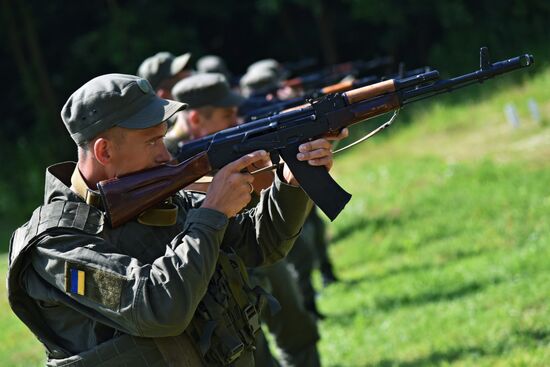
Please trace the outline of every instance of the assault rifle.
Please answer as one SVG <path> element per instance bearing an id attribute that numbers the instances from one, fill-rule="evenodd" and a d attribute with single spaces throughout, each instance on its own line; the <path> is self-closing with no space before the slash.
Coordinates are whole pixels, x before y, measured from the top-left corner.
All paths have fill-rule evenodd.
<path id="1" fill-rule="evenodd" d="M 308 98 L 317 98 L 323 95 L 344 91 L 363 86 L 372 84 L 381 79 L 375 76 L 370 76 L 358 80 L 354 80 L 332 84 L 316 91 L 306 96 L 292 98 L 283 100 L 267 101 L 261 106 L 249 111 L 241 109 L 240 114 L 243 122 L 247 122 L 270 116 L 281 112 L 287 109 L 295 107 L 304 104 Z"/>
<path id="2" fill-rule="evenodd" d="M 280 82 L 281 86 L 275 85 L 255 91 L 253 95 L 249 96 L 243 104 L 239 108 L 239 116 L 243 116 L 245 121 L 251 120 L 250 113 L 255 110 L 266 107 L 273 104 L 264 97 L 268 94 L 277 94 L 279 87 L 290 87 L 294 89 L 299 89 L 305 92 L 305 94 L 309 94 L 317 92 L 320 88 L 337 83 L 346 77 L 351 76 L 357 78 L 365 76 L 367 72 L 378 70 L 393 63 L 393 59 L 389 57 L 382 57 L 367 61 L 355 61 L 338 64 L 326 67 L 319 71 L 310 73 Z M 373 74 L 370 75 L 382 75 L 385 73 Z"/>
<path id="3" fill-rule="evenodd" d="M 175 165 L 165 165 L 100 182 L 98 187 L 101 194 L 107 219 L 114 228 L 138 215 L 142 212 L 167 198 L 211 171 L 222 167 L 251 152 L 262 149 L 268 151 L 276 164 L 281 156 L 293 173 L 303 189 L 330 219 L 334 220 L 350 199 L 350 195 L 335 182 L 324 167 L 315 167 L 296 159 L 299 144 L 329 134 L 336 134 L 344 128 L 359 122 L 400 108 L 404 105 L 489 79 L 495 76 L 532 65 L 534 61 L 533 55 L 526 54 L 494 63 L 490 62 L 487 48 L 480 48 L 480 69 L 454 78 L 439 80 L 439 72 L 432 71 L 401 80 L 389 80 L 341 93 L 332 94 L 313 101 L 305 107 L 224 130 L 184 145 L 176 158 L 182 163 Z"/>
<path id="4" fill-rule="evenodd" d="M 284 81 L 283 86 L 295 88 L 300 88 L 307 91 L 314 89 L 322 88 L 324 86 L 336 83 L 345 77 L 351 75 L 357 78 L 363 77 L 368 72 L 386 67 L 393 63 L 393 59 L 390 57 L 381 57 L 367 61 L 354 61 L 330 66 L 318 72 L 308 74 Z"/>
<path id="5" fill-rule="evenodd" d="M 309 99 L 316 98 L 329 94 L 347 91 L 353 89 L 373 84 L 377 82 L 389 79 L 402 79 L 430 71 L 430 67 L 424 67 L 406 71 L 402 70 L 398 73 L 387 77 L 381 77 L 372 75 L 357 79 L 348 80 L 329 85 L 309 93 L 305 96 L 284 100 L 278 100 L 242 114 L 242 121 L 247 122 L 274 115 L 284 111 L 284 110 L 302 105 Z"/>

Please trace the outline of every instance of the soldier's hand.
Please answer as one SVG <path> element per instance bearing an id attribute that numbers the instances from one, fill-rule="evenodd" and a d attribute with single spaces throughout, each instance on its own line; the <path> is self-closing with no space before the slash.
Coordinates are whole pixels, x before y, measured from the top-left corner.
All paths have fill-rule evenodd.
<path id="1" fill-rule="evenodd" d="M 205 200 L 202 207 L 216 210 L 222 212 L 228 217 L 233 217 L 245 207 L 250 202 L 254 178 L 250 173 L 242 171 L 249 165 L 269 159 L 267 152 L 262 150 L 248 154 L 220 169 L 212 181 L 207 191 Z"/>
<path id="2" fill-rule="evenodd" d="M 296 157 L 300 161 L 308 161 L 309 164 L 313 166 L 325 166 L 328 172 L 332 167 L 333 163 L 332 146 L 331 141 L 338 141 L 346 138 L 349 134 L 348 129 L 344 129 L 336 136 L 329 136 L 308 142 L 304 143 L 299 146 L 299 152 Z M 286 182 L 295 185 L 299 185 L 287 165 L 285 165 L 283 173 Z"/>

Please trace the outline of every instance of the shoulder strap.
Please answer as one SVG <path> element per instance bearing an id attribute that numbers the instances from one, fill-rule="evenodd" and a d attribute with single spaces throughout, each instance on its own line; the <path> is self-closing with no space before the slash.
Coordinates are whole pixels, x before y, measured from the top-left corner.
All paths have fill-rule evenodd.
<path id="1" fill-rule="evenodd" d="M 102 232 L 104 221 L 104 216 L 102 212 L 95 208 L 85 203 L 78 202 L 58 201 L 37 208 L 29 221 L 15 231 L 11 239 L 9 249 L 9 259 L 10 267 L 12 267 L 16 260 L 24 252 L 42 236 L 50 230 L 58 228 L 66 228 L 79 230 L 89 234 L 98 234 Z"/>

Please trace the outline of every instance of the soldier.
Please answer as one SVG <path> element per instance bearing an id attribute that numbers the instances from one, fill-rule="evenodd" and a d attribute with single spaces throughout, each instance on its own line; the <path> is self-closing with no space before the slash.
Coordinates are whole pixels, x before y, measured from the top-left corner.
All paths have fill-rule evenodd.
<path id="1" fill-rule="evenodd" d="M 316 250 L 323 286 L 326 287 L 331 284 L 338 281 L 338 279 L 334 273 L 333 265 L 328 253 L 328 244 L 327 233 L 325 223 L 320 216 L 316 206 L 314 206 L 310 214 L 306 220 L 306 222 L 311 222 L 314 228 L 312 240 L 316 246 Z"/>
<path id="2" fill-rule="evenodd" d="M 293 88 L 285 85 L 285 81 L 290 74 L 280 63 L 273 59 L 264 59 L 253 63 L 247 69 L 245 76 L 249 76 L 267 71 L 272 74 L 276 81 L 276 89 L 269 93 L 272 93 L 272 97 L 267 96 L 270 98 L 282 100 L 301 96 Z M 250 82 L 244 81 L 244 85 Z"/>
<path id="3" fill-rule="evenodd" d="M 278 97 L 276 94 L 280 84 L 280 80 L 273 69 L 266 67 L 259 66 L 250 69 L 240 78 L 240 83 L 241 92 L 245 98 L 256 97 L 265 100 L 270 100 Z"/>
<path id="4" fill-rule="evenodd" d="M 304 307 L 304 301 L 300 293 L 296 279 L 292 277 L 286 261 L 282 260 L 275 264 L 250 270 L 251 282 L 267 289 L 280 302 L 282 309 L 279 313 L 264 312 L 262 316 L 274 338 L 281 353 L 282 365 L 287 366 L 319 366 L 320 362 L 316 344 L 319 338 L 316 322 L 310 313 Z M 228 83 L 221 74 L 208 73 L 195 75 L 179 82 L 174 86 L 172 93 L 177 101 L 188 104 L 188 109 L 180 113 L 188 127 L 189 137 L 196 139 L 232 126 L 236 123 L 236 115 L 232 114 L 232 120 L 227 118 L 224 109 L 231 108 L 231 102 L 235 113 L 237 106 L 242 102 L 243 98 L 230 91 Z M 272 357 L 262 340 L 255 355 L 258 365 L 265 366 L 273 365 Z M 260 194 L 261 188 L 271 185 L 274 176 L 270 173 L 255 179 L 256 192 Z M 191 189 L 204 190 L 206 185 L 201 182 L 193 185 Z M 207 112 L 209 116 L 199 116 Z"/>
<path id="5" fill-rule="evenodd" d="M 205 55 L 197 60 L 196 64 L 196 68 L 197 72 L 202 73 L 219 73 L 223 75 L 227 80 L 229 82 L 231 78 L 231 75 L 224 60 L 220 57 L 215 55 Z"/>
<path id="6" fill-rule="evenodd" d="M 276 94 L 279 87 L 279 81 L 274 71 L 268 68 L 257 67 L 250 70 L 244 75 L 241 78 L 239 82 L 241 94 L 246 98 L 245 102 L 239 107 L 238 116 L 246 121 L 246 116 L 252 111 L 254 111 L 276 101 Z"/>
<path id="7" fill-rule="evenodd" d="M 317 318 L 324 319 L 324 315 L 318 310 L 315 298 L 316 293 L 311 280 L 312 273 L 317 263 L 319 264 L 324 285 L 328 285 L 337 280 L 334 274 L 331 262 L 327 252 L 326 230 L 323 222 L 314 208 L 307 218 L 302 235 L 297 240 L 287 259 L 299 284 L 306 308 Z M 271 58 L 252 64 L 248 69 L 247 73 L 241 79 L 241 90 L 249 97 L 239 110 L 241 116 L 245 115 L 270 100 L 278 99 L 279 78 L 275 72 L 277 64 Z"/>
<path id="8" fill-rule="evenodd" d="M 275 73 L 276 76 L 279 81 L 286 79 L 289 73 L 285 69 L 277 60 L 270 58 L 262 59 L 255 62 L 249 65 L 247 69 L 247 73 L 248 73 L 254 70 L 266 69 L 270 70 Z"/>
<path id="9" fill-rule="evenodd" d="M 191 53 L 186 53 L 177 57 L 168 52 L 159 52 L 143 61 L 139 67 L 137 75 L 149 81 L 159 97 L 167 99 L 173 99 L 171 92 L 172 87 L 180 80 L 192 74 L 192 72 L 189 67 L 189 61 L 191 57 Z"/>
<path id="10" fill-rule="evenodd" d="M 99 181 L 164 164 L 172 158 L 163 143 L 167 119 L 186 105 L 158 97 L 145 79 L 121 74 L 109 74 L 92 79 L 72 94 L 61 111 L 62 120 L 78 147 L 78 163 L 67 162 L 48 167 L 46 174 L 45 203 L 35 210 L 29 222 L 16 230 L 11 239 L 8 278 L 8 296 L 11 308 L 46 347 L 48 366 L 217 366 L 221 365 L 252 366 L 255 335 L 259 329 L 257 296 L 246 283 L 245 266 L 258 266 L 279 260 L 292 246 L 311 204 L 288 168 L 278 171 L 273 185 L 261 195 L 259 206 L 237 215 L 249 201 L 253 176 L 241 171 L 249 165 L 268 158 L 263 150 L 249 154 L 219 170 L 205 196 L 181 192 L 162 205 L 116 228 L 112 228 L 103 220 L 105 216 L 96 186 Z M 332 166 L 330 143 L 323 138 L 304 144 L 305 160 L 328 169 Z"/>
<path id="11" fill-rule="evenodd" d="M 171 92 L 178 101 L 186 100 L 189 108 L 177 114 L 173 128 L 166 134 L 165 143 L 171 152 L 176 152 L 179 143 L 195 139 L 232 126 L 237 122 L 237 108 L 245 99 L 231 90 L 224 76 L 217 73 L 205 73 L 192 76 L 176 84 Z"/>

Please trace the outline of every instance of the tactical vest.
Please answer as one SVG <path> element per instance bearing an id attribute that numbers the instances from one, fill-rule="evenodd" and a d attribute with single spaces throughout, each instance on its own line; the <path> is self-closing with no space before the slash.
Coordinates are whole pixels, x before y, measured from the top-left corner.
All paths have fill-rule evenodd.
<path id="1" fill-rule="evenodd" d="M 74 356 L 62 346 L 50 328 L 38 315 L 36 303 L 21 285 L 20 278 L 29 264 L 24 255 L 30 248 L 51 231 L 65 228 L 102 236 L 119 248 L 121 252 L 137 258 L 143 262 L 150 262 L 163 254 L 163 246 L 151 246 L 151 243 L 168 243 L 183 227 L 183 216 L 178 216 L 178 223 L 170 228 L 148 227 L 133 221 L 115 229 L 103 225 L 103 212 L 82 202 L 57 201 L 35 209 L 30 221 L 16 231 L 12 237 L 10 244 L 8 283 L 8 295 L 10 304 L 14 312 L 31 330 L 46 347 L 48 355 L 64 355 L 68 358 L 49 360 L 48 366 L 118 366 L 126 363 L 136 365 L 148 360 L 147 365 L 172 366 L 209 366 L 252 365 L 253 361 L 251 355 L 260 326 L 259 315 L 261 306 L 266 300 L 265 293 L 259 288 L 251 289 L 248 284 L 245 268 L 240 258 L 229 250 L 220 252 L 215 272 L 210 281 L 206 294 L 199 304 L 190 324 L 182 335 L 176 337 L 158 338 L 141 338 L 123 334 L 87 352 Z"/>

